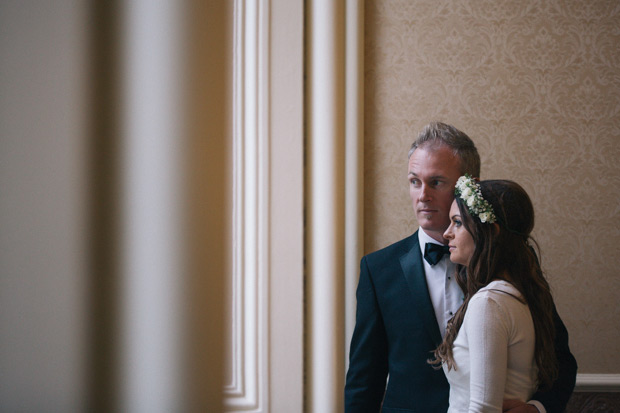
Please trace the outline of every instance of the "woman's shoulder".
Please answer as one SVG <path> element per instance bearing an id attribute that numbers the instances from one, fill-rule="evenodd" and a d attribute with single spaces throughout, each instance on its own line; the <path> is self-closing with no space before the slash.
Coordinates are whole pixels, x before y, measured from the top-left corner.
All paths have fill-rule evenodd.
<path id="1" fill-rule="evenodd" d="M 496 304 L 505 305 L 506 303 L 511 304 L 515 304 L 525 305 L 525 301 L 522 295 L 516 287 L 509 282 L 504 280 L 494 280 L 486 286 L 480 289 L 472 298 L 470 304 L 477 303 L 473 305 L 480 305 L 481 302 L 492 302 Z"/>
<path id="2" fill-rule="evenodd" d="M 512 323 L 509 320 L 513 319 L 514 314 L 520 313 L 528 308 L 518 290 L 509 282 L 502 280 L 496 280 L 479 290 L 470 300 L 465 317 L 471 320 L 486 320 L 487 323 L 491 320 L 496 320 L 503 325 L 508 326 Z"/>
<path id="3" fill-rule="evenodd" d="M 522 296 L 518 289 L 512 284 L 508 281 L 504 280 L 494 280 L 484 287 L 479 290 L 475 295 L 486 296 L 499 296 L 508 295 L 516 297 L 521 300 Z"/>

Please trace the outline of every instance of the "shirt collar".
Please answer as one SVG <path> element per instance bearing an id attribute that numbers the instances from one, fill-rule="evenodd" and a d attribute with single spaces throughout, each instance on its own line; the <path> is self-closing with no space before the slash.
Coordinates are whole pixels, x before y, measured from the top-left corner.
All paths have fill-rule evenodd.
<path id="1" fill-rule="evenodd" d="M 425 246 L 428 243 L 432 243 L 440 245 L 443 245 L 431 237 L 420 227 L 418 231 L 419 247 L 420 245 L 421 252 L 424 256 Z"/>

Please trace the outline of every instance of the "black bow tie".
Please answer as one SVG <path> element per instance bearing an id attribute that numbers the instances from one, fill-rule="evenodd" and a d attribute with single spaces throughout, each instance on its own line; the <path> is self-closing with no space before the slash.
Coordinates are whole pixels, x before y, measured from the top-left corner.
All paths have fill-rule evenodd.
<path id="1" fill-rule="evenodd" d="M 444 254 L 449 254 L 449 247 L 447 246 L 432 243 L 428 242 L 430 243 L 426 243 L 424 257 L 427 262 L 432 266 L 438 263 L 442 258 Z"/>

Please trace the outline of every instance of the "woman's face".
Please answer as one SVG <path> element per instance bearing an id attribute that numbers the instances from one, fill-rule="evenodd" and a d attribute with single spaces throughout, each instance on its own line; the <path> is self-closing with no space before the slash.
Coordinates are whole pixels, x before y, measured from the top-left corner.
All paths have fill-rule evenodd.
<path id="1" fill-rule="evenodd" d="M 449 240 L 450 256 L 450 260 L 456 264 L 467 265 L 472 257 L 475 247 L 473 239 L 470 233 L 465 228 L 462 222 L 459 209 L 455 199 L 451 206 L 449 215 L 450 217 L 450 225 L 444 233 L 444 238 Z"/>

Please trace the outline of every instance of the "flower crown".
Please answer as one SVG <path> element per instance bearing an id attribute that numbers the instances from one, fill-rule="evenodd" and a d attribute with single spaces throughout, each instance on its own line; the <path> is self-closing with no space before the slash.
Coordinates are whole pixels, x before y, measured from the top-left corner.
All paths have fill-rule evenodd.
<path id="1" fill-rule="evenodd" d="M 488 201 L 483 198 L 480 188 L 480 184 L 473 178 L 467 174 L 457 179 L 455 190 L 455 194 L 464 200 L 470 214 L 479 218 L 482 223 L 493 223 L 496 221 L 496 217 L 491 206 Z"/>

